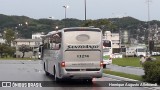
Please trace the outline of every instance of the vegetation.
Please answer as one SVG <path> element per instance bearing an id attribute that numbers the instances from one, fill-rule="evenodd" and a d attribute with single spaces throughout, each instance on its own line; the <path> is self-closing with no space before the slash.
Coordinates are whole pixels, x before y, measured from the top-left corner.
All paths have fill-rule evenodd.
<path id="1" fill-rule="evenodd" d="M 126 57 L 122 58 L 116 58 L 112 60 L 112 63 L 120 66 L 129 66 L 138 67 L 142 67 L 142 65 L 140 63 L 140 58 L 138 57 Z"/>
<path id="2" fill-rule="evenodd" d="M 23 45 L 19 47 L 19 51 L 23 53 L 22 58 L 24 58 L 25 54 L 25 52 L 28 52 L 32 50 L 29 46 L 25 45 Z"/>
<path id="3" fill-rule="evenodd" d="M 138 38 L 141 42 L 145 42 L 144 41 L 143 39 L 142 41 L 140 37 L 145 36 L 147 40 L 148 31 L 144 31 L 148 28 L 147 22 L 138 20 L 134 18 L 130 17 L 116 18 L 103 19 L 93 20 L 87 20 L 87 21 L 70 18 L 60 20 L 44 19 L 34 19 L 24 16 L 9 16 L 1 14 L 0 15 L 0 33 L 4 33 L 2 32 L 5 31 L 5 28 L 9 28 L 18 33 L 17 37 L 22 38 L 31 38 L 31 34 L 34 33 L 40 32 L 44 32 L 45 34 L 51 31 L 57 30 L 55 28 L 57 25 L 59 28 L 60 29 L 66 27 L 71 27 L 88 26 L 94 26 L 102 29 L 103 31 L 103 32 L 107 30 L 109 31 L 116 32 L 125 31 L 129 31 L 129 33 L 133 33 L 135 34 L 131 36 L 134 37 L 138 36 L 136 35 L 140 36 Z M 155 20 L 151 21 L 150 23 L 152 27 L 154 27 L 156 23 L 159 27 L 160 26 L 160 22 Z M 145 33 L 146 35 L 143 34 Z"/>
<path id="4" fill-rule="evenodd" d="M 3 36 L 6 41 L 6 44 L 10 46 L 11 46 L 11 43 L 15 40 L 15 36 L 16 36 L 14 31 L 11 29 L 5 28 L 4 31 L 4 36 Z"/>
<path id="5" fill-rule="evenodd" d="M 140 63 L 140 58 L 138 57 L 125 57 L 121 58 L 114 58 L 112 61 L 112 63 L 120 66 L 129 66 L 138 67 L 142 67 L 142 65 Z M 158 60 L 160 60 L 160 56 L 152 56 Z"/>
<path id="6" fill-rule="evenodd" d="M 141 76 L 131 74 L 127 74 L 125 73 L 119 72 L 108 70 L 104 70 L 104 73 L 118 76 L 132 79 L 142 81 L 143 80 Z"/>
<path id="7" fill-rule="evenodd" d="M 8 57 L 14 57 L 15 49 L 16 51 L 15 47 L 10 47 L 9 45 L 5 44 L 0 44 L 0 57 L 2 58 L 10 56 Z"/>
<path id="8" fill-rule="evenodd" d="M 160 60 L 156 60 L 156 61 L 145 62 L 143 66 L 144 68 L 145 75 L 143 77 L 145 81 L 153 83 L 159 83 L 160 85 Z"/>
<path id="9" fill-rule="evenodd" d="M 5 58 L 0 58 L 0 60 L 38 60 L 35 58 L 18 58 L 9 57 Z"/>
<path id="10" fill-rule="evenodd" d="M 103 34 L 106 30 L 115 30 L 118 28 L 108 20 L 106 19 L 99 19 L 97 20 L 89 20 L 82 25 L 83 26 L 93 26 L 99 28 L 103 30 Z"/>

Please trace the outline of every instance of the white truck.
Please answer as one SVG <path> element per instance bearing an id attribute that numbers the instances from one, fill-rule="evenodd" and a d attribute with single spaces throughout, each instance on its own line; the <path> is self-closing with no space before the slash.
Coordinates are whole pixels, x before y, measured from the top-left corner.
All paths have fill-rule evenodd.
<path id="1" fill-rule="evenodd" d="M 136 47 L 135 52 L 134 51 L 135 56 L 139 57 L 139 56 L 143 55 L 141 56 L 146 56 L 147 52 L 147 48 L 145 47 Z"/>
<path id="2" fill-rule="evenodd" d="M 134 56 L 138 57 L 142 55 L 145 56 L 146 56 L 147 52 L 147 47 L 145 46 L 140 46 L 136 45 L 138 46 L 133 46 L 127 47 L 122 49 L 122 53 L 123 55 L 128 57 L 129 56 Z"/>

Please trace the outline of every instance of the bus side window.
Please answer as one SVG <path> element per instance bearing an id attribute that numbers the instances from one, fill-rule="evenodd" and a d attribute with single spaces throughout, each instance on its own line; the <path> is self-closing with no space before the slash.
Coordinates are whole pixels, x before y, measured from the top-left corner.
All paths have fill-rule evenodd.
<path id="1" fill-rule="evenodd" d="M 48 44 L 46 42 L 44 45 L 44 49 L 47 49 L 48 48 Z"/>
<path id="2" fill-rule="evenodd" d="M 59 34 L 56 34 L 51 37 L 50 38 L 50 49 L 57 50 L 59 50 L 61 47 L 61 38 Z"/>

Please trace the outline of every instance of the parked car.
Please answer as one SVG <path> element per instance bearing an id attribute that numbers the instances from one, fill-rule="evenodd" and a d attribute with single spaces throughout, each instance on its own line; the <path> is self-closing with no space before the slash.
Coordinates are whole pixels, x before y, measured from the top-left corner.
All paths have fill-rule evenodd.
<path id="1" fill-rule="evenodd" d="M 112 56 L 112 58 L 122 58 L 124 56 L 122 54 L 118 53 L 114 53 Z"/>
<path id="2" fill-rule="evenodd" d="M 103 56 L 103 68 L 106 68 L 106 65 L 112 64 L 112 55 L 108 56 L 110 55 L 105 55 L 107 56 Z"/>

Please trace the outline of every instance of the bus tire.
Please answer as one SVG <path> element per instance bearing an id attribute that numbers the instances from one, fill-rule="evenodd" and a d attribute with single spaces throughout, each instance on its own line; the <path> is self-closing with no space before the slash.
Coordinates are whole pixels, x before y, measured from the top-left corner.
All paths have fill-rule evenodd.
<path id="1" fill-rule="evenodd" d="M 44 69 L 46 76 L 47 76 L 51 75 L 46 71 L 45 66 L 45 62 L 44 64 Z"/>
<path id="2" fill-rule="evenodd" d="M 49 76 L 50 75 L 46 70 L 45 72 L 46 76 Z"/>
<path id="3" fill-rule="evenodd" d="M 58 82 L 61 80 L 57 77 L 56 73 L 56 70 L 54 66 L 54 79 L 57 83 Z"/>

